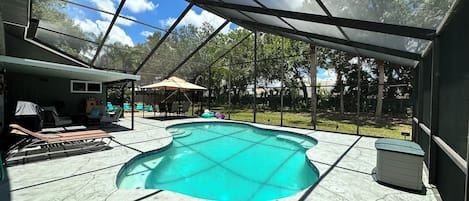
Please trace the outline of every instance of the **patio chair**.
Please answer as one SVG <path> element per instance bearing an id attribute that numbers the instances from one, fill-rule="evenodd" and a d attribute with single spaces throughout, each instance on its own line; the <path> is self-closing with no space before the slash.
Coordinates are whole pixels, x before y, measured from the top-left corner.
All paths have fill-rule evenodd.
<path id="1" fill-rule="evenodd" d="M 59 115 L 55 107 L 53 106 L 49 106 L 47 107 L 43 107 L 43 108 L 45 115 L 45 124 L 50 124 L 47 126 L 57 127 L 61 127 L 66 126 L 72 124 L 72 119 L 71 121 L 70 117 L 59 116 Z"/>
<path id="2" fill-rule="evenodd" d="M 179 106 L 178 102 L 172 102 L 171 105 L 171 109 L 169 111 L 170 114 L 178 114 L 179 110 Z"/>
<path id="3" fill-rule="evenodd" d="M 138 103 L 136 107 L 136 110 L 141 111 L 144 109 L 143 103 Z"/>
<path id="4" fill-rule="evenodd" d="M 153 106 L 151 104 L 149 107 L 148 105 L 147 111 L 149 112 L 153 112 L 154 110 Z"/>
<path id="5" fill-rule="evenodd" d="M 123 105 L 124 109 L 123 107 L 124 112 L 131 112 L 132 108 L 130 107 L 129 103 L 124 103 Z"/>
<path id="6" fill-rule="evenodd" d="M 107 109 L 109 112 L 113 112 L 115 110 L 114 107 L 111 102 L 107 102 Z"/>
<path id="7" fill-rule="evenodd" d="M 103 125 L 113 124 L 111 123 L 115 122 L 118 122 L 121 115 L 122 115 L 123 109 L 121 107 L 117 106 L 116 107 L 114 111 L 114 115 L 105 115 L 100 119 L 100 123 Z"/>
<path id="8" fill-rule="evenodd" d="M 109 114 L 106 112 L 106 106 L 101 105 L 97 105 L 93 107 L 87 115 L 87 123 L 90 124 L 98 124 L 102 121 L 100 120 L 105 116 Z"/>
<path id="9" fill-rule="evenodd" d="M 185 101 L 182 106 L 181 113 L 184 114 L 189 111 L 190 106 L 191 106 L 190 102 L 186 101 Z"/>
<path id="10" fill-rule="evenodd" d="M 24 160 L 24 159 L 42 156 L 46 155 L 49 156 L 53 154 L 64 153 L 76 151 L 97 151 L 108 147 L 109 144 L 113 137 L 104 131 L 102 130 L 94 130 L 76 131 L 50 134 L 46 134 L 39 132 L 34 132 L 23 127 L 17 124 L 10 124 L 10 133 L 25 137 L 12 146 L 8 151 L 6 155 L 8 160 L 13 160 L 16 156 Z M 109 142 L 105 143 L 106 138 Z"/>

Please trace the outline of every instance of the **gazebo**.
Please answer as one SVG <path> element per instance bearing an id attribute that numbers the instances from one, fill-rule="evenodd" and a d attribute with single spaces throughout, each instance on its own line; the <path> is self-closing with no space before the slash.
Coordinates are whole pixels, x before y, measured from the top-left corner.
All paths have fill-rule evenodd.
<path id="1" fill-rule="evenodd" d="M 152 89 L 156 90 L 173 91 L 171 94 L 161 101 L 161 103 L 165 103 L 170 98 L 175 95 L 180 95 L 181 93 L 192 106 L 192 112 L 194 106 L 191 100 L 187 95 L 185 92 L 187 91 L 200 90 L 207 90 L 207 88 L 188 82 L 186 80 L 173 76 L 171 77 L 156 83 L 140 87 L 143 89 Z M 181 105 L 179 101 L 178 106 L 178 112 L 180 112 Z M 165 109 L 165 116 L 167 116 L 167 113 L 168 109 Z"/>

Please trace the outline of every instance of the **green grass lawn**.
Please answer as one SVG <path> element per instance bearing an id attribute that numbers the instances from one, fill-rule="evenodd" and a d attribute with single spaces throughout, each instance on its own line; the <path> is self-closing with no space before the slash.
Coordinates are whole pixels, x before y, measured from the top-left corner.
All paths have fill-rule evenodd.
<path id="1" fill-rule="evenodd" d="M 362 122 L 359 129 L 360 135 L 373 136 L 386 137 L 402 139 L 401 132 L 411 132 L 411 125 L 390 119 L 388 121 L 392 121 L 385 124 L 378 125 L 372 121 L 369 120 L 363 121 L 364 117 L 362 117 Z M 331 131 L 345 133 L 356 134 L 357 130 L 356 122 L 352 121 L 353 118 L 345 119 L 347 118 L 341 119 L 326 117 L 322 115 L 318 115 L 318 119 L 317 130 Z M 309 113 L 300 113 L 284 112 L 283 125 L 286 126 L 306 128 L 312 129 L 311 119 Z M 256 122 L 260 123 L 276 125 L 280 125 L 280 112 L 257 112 L 256 118 Z M 252 111 L 240 110 L 233 110 L 230 116 L 232 120 L 237 120 L 251 122 L 253 121 L 253 115 Z M 228 112 L 222 111 L 225 115 Z M 410 140 L 410 137 L 406 138 Z M 382 121 L 387 121 L 386 119 Z"/>

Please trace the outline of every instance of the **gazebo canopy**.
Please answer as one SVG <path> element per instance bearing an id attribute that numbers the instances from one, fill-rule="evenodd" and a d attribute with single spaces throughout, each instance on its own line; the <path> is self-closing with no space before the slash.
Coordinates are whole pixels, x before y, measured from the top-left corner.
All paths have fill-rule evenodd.
<path id="1" fill-rule="evenodd" d="M 206 88 L 192 83 L 186 81 L 180 78 L 173 76 L 160 82 L 149 85 L 147 85 L 140 88 L 152 89 L 156 89 L 175 90 L 206 90 Z"/>

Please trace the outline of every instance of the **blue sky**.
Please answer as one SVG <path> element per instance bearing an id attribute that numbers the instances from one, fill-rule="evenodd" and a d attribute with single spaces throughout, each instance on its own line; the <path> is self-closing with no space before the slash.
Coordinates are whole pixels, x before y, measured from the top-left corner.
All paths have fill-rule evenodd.
<path id="1" fill-rule="evenodd" d="M 187 2 L 183 0 L 127 0 L 121 14 L 122 15 L 161 28 L 168 28 L 187 6 Z M 97 35 L 101 32 L 105 32 L 113 16 L 71 4 L 70 4 L 63 10 L 74 20 L 74 22 L 86 32 L 91 32 Z M 145 42 L 147 36 L 152 33 L 159 30 L 123 19 L 119 19 L 114 26 L 107 42 L 111 44 L 117 42 L 132 46 L 140 43 Z M 201 26 L 206 21 L 216 28 L 225 21 L 221 18 L 211 13 L 203 10 L 195 6 L 192 8 L 180 24 L 183 25 L 191 24 L 197 26 Z M 119 0 L 75 0 L 75 2 L 88 6 L 111 12 L 115 12 L 120 2 Z M 227 32 L 237 27 L 232 23 L 221 32 Z"/>

